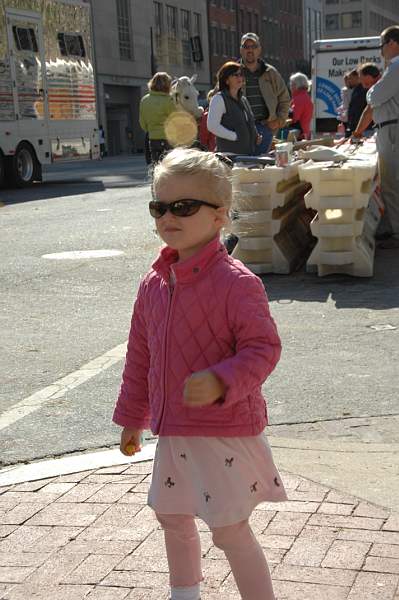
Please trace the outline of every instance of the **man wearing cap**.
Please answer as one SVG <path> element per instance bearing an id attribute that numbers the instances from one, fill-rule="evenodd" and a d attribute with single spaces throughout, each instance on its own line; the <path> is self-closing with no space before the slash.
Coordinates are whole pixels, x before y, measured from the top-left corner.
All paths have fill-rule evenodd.
<path id="1" fill-rule="evenodd" d="M 384 242 L 380 247 L 399 247 L 399 26 L 390 26 L 381 33 L 381 52 L 387 66 L 382 77 L 367 93 L 367 102 L 371 105 L 377 134 L 377 148 L 379 155 L 379 169 L 382 198 L 386 209 L 377 232 L 377 238 L 391 238 Z"/>
<path id="2" fill-rule="evenodd" d="M 255 33 L 250 32 L 242 35 L 240 51 L 245 79 L 243 92 L 250 104 L 254 115 L 258 132 L 262 137 L 262 143 L 257 146 L 257 154 L 262 154 L 268 152 L 274 135 L 286 123 L 290 106 L 290 95 L 284 80 L 274 67 L 266 63 L 260 58 L 262 50 L 259 38 Z"/>

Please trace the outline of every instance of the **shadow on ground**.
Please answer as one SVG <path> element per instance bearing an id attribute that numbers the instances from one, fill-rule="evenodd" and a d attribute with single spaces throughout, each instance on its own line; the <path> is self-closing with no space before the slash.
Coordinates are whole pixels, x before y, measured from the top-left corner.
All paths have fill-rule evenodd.
<path id="1" fill-rule="evenodd" d="M 0 192 L 1 201 L 5 206 L 10 205 L 39 200 L 53 199 L 102 192 L 108 189 L 118 189 L 143 187 L 148 185 L 148 182 L 141 179 L 126 178 L 126 176 L 124 181 L 103 181 L 99 180 L 95 181 L 71 180 L 64 181 L 60 180 L 47 183 L 35 184 L 31 187 L 26 189 L 5 189 Z"/>
<path id="2" fill-rule="evenodd" d="M 303 302 L 317 302 L 324 303 L 328 300 L 334 301 L 337 308 L 352 308 L 361 307 L 378 310 L 385 310 L 399 307 L 399 249 L 383 250 L 376 249 L 374 278 L 361 278 L 344 275 L 331 275 L 324 277 L 319 277 L 314 273 L 306 273 L 304 266 L 300 271 L 287 275 L 266 275 L 262 277 L 270 301 L 275 301 L 281 303 L 290 303 L 294 301 Z"/>

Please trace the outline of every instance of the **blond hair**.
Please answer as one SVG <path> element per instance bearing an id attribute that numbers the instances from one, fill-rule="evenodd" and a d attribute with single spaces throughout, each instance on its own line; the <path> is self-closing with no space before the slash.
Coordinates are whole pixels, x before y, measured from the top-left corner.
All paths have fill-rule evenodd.
<path id="1" fill-rule="evenodd" d="M 178 147 L 167 153 L 163 159 L 155 166 L 153 176 L 153 189 L 156 190 L 167 177 L 176 176 L 189 176 L 199 175 L 203 178 L 207 179 L 212 196 L 217 204 L 223 207 L 230 209 L 232 202 L 232 192 L 231 169 L 215 154 L 211 152 L 205 152 L 192 148 Z"/>

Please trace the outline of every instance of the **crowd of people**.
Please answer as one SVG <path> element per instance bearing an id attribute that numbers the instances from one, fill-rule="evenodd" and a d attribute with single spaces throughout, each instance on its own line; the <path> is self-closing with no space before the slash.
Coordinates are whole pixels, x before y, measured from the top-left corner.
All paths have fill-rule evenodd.
<path id="1" fill-rule="evenodd" d="M 260 155 L 268 152 L 273 138 L 281 128 L 289 127 L 298 131 L 298 138 L 310 138 L 310 124 L 313 112 L 313 105 L 309 92 L 310 83 L 305 74 L 297 73 L 292 75 L 289 82 L 291 93 L 277 69 L 263 60 L 260 40 L 257 34 L 249 32 L 242 36 L 240 48 L 240 59 L 227 61 L 219 70 L 216 77 L 216 86 L 207 95 L 208 104 L 200 121 L 198 141 L 199 146 L 207 150 L 249 155 Z M 156 73 L 148 83 L 149 93 L 142 98 L 140 106 L 140 124 L 148 137 L 150 162 L 157 162 L 159 158 L 169 147 L 164 127 L 169 114 L 176 109 L 170 95 L 171 77 L 166 73 Z"/>
<path id="2" fill-rule="evenodd" d="M 379 163 L 379 178 L 384 210 L 376 235 L 377 240 L 382 240 L 380 247 L 392 248 L 399 247 L 399 89 L 399 26 L 390 26 L 381 33 L 381 53 L 385 63 L 383 74 L 375 63 L 365 63 L 345 75 L 344 80 L 345 84 L 341 91 L 342 103 L 339 110 L 340 126 L 345 133 L 345 137 L 355 141 L 378 132 L 376 138 Z"/>
<path id="3" fill-rule="evenodd" d="M 314 108 L 309 91 L 310 83 L 306 75 L 302 73 L 291 74 L 288 87 L 277 69 L 263 60 L 260 40 L 256 33 L 248 32 L 241 37 L 240 60 L 231 60 L 222 65 L 217 74 L 215 88 L 208 92 L 208 104 L 199 122 L 197 146 L 205 150 L 243 155 L 262 155 L 269 151 L 274 137 L 278 137 L 280 131 L 295 130 L 298 139 L 310 139 L 310 127 Z M 367 63 L 345 74 L 342 101 L 338 116 L 339 123 L 338 130 L 343 132 L 346 138 L 359 139 L 377 131 L 377 140 L 382 198 L 385 205 L 385 212 L 376 235 L 381 238 L 399 237 L 399 210 L 397 173 L 398 169 L 399 119 L 399 26 L 392 26 L 381 32 L 381 51 L 387 67 L 382 74 L 377 64 Z M 155 164 L 170 147 L 164 129 L 166 119 L 176 108 L 170 94 L 171 78 L 167 73 L 156 73 L 149 83 L 149 92 L 140 102 L 140 124 L 147 135 L 149 147 L 148 160 Z"/>

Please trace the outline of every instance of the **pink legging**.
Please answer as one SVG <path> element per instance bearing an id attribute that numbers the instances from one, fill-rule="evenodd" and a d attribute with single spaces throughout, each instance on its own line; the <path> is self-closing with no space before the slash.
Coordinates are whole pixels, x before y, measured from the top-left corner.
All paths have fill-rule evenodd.
<path id="1" fill-rule="evenodd" d="M 262 548 L 257 541 L 247 520 L 232 525 L 212 529 L 213 544 L 223 550 L 229 563 L 238 588 L 243 600 L 275 600 L 270 573 Z M 188 587 L 196 585 L 203 579 L 201 568 L 201 550 L 199 534 L 193 517 L 186 515 L 176 515 L 156 514 L 157 518 L 164 531 L 166 550 L 170 575 L 170 582 L 172 587 Z"/>

